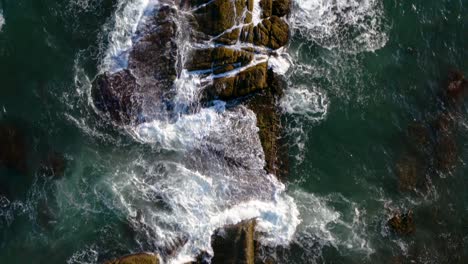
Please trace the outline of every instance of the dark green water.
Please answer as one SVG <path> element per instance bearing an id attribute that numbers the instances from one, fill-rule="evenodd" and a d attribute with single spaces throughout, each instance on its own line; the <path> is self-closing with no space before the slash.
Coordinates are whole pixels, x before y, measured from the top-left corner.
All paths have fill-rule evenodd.
<path id="1" fill-rule="evenodd" d="M 296 199 L 302 220 L 291 248 L 277 252 L 280 263 L 391 263 L 399 258 L 405 263 L 468 263 L 468 166 L 468 108 L 462 104 L 458 112 L 454 136 L 457 148 L 456 167 L 447 173 L 431 168 L 425 174 L 425 187 L 419 192 L 399 190 L 396 165 L 411 143 L 407 135 L 407 126 L 416 120 L 428 125 L 443 111 L 440 95 L 450 71 L 456 69 L 468 75 L 468 4 L 465 0 L 397 1 L 383 0 L 382 5 L 382 31 L 388 39 L 383 47 L 373 51 L 349 52 L 352 32 L 328 40 L 339 47 L 328 49 L 328 45 L 310 35 L 296 33 L 289 48 L 296 65 L 302 66 L 305 72 L 293 67 L 288 82 L 292 88 L 302 85 L 310 89 L 315 88 L 328 98 L 327 116 L 317 121 L 302 114 L 285 113 L 284 119 L 290 145 L 290 175 L 286 184 L 290 195 Z M 0 0 L 0 6 L 5 22 L 0 32 L 0 122 L 12 124 L 20 128 L 26 139 L 27 172 L 20 173 L 14 170 L 0 169 L 0 194 L 9 200 L 0 202 L 0 263 L 93 263 L 127 253 L 158 248 L 130 230 L 124 210 L 118 210 L 118 198 L 113 195 L 112 182 L 124 177 L 115 171 L 116 167 L 125 170 L 127 164 L 142 153 L 158 156 L 152 148 L 134 142 L 124 132 L 102 123 L 93 110 L 83 87 L 87 76 L 95 76 L 108 31 L 103 27 L 109 23 L 118 2 L 109 0 Z M 416 233 L 400 237 L 388 230 L 386 223 L 394 210 L 414 210 Z M 41 162 L 49 152 L 63 153 L 67 168 L 61 178 L 47 177 L 40 169 Z"/>

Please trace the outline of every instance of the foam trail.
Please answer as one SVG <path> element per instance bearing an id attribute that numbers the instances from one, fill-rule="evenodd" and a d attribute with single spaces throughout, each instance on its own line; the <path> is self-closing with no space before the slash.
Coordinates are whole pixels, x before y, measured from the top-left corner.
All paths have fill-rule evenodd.
<path id="1" fill-rule="evenodd" d="M 324 47 L 329 49 L 338 48 L 352 53 L 366 51 L 374 51 L 383 47 L 388 40 L 385 25 L 382 1 L 378 0 L 338 0 L 334 1 L 324 0 L 296 0 L 294 3 L 294 9 L 291 18 L 291 25 L 295 32 L 308 39 L 315 42 Z"/>
<path id="2" fill-rule="evenodd" d="M 1 32 L 3 27 L 5 23 L 5 20 L 3 14 L 3 12 L 0 8 L 0 32 Z"/>
<path id="3" fill-rule="evenodd" d="M 320 121 L 326 118 L 327 112 L 328 114 L 329 102 L 327 96 L 323 93 L 316 89 L 312 87 L 311 89 L 303 85 L 295 87 L 291 87 L 285 91 L 285 93 L 280 102 L 280 106 L 284 112 L 291 114 L 299 115 L 304 117 L 310 120 L 316 121 Z"/>

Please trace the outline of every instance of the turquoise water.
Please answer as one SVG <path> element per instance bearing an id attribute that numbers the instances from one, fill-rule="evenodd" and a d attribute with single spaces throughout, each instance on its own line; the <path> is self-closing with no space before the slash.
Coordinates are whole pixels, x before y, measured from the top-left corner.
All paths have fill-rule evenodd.
<path id="1" fill-rule="evenodd" d="M 430 168 L 425 174 L 427 187 L 418 192 L 399 190 L 396 165 L 411 143 L 406 130 L 414 120 L 428 125 L 443 111 L 440 96 L 450 71 L 456 69 L 468 75 L 468 3 L 464 1 L 386 1 L 367 1 L 378 4 L 368 9 L 353 6 L 336 12 L 342 20 L 338 22 L 325 15 L 314 24 L 305 25 L 302 10 L 326 1 L 295 1 L 294 37 L 288 50 L 294 64 L 286 75 L 292 99 L 281 103 L 285 107 L 284 122 L 289 149 L 290 171 L 286 184 L 288 194 L 295 199 L 302 220 L 289 248 L 276 251 L 279 263 L 392 263 L 400 258 L 405 263 L 466 263 L 468 259 L 468 194 L 466 161 L 468 156 L 467 137 L 467 107 L 460 105 L 454 134 L 457 150 L 457 166 L 449 173 Z M 26 141 L 27 172 L 0 168 L 0 263 L 92 263 L 136 251 L 159 251 L 163 246 L 160 241 L 153 241 L 151 230 L 144 226 L 136 227 L 130 223 L 132 216 L 121 203 L 121 199 L 141 195 L 125 180 L 132 175 L 145 174 L 163 169 L 153 165 L 178 155 L 136 141 L 125 131 L 103 122 L 93 109 L 88 94 L 89 81 L 99 70 L 118 1 L 78 0 L 71 1 L 21 0 L 2 0 L 0 6 L 4 22 L 0 32 L 0 122 L 13 124 L 21 130 Z M 413 235 L 399 236 L 388 230 L 386 223 L 394 210 L 414 210 L 416 229 Z M 67 164 L 62 177 L 46 177 L 40 168 L 41 160 L 51 152 L 62 153 Z M 162 202 L 152 206 L 165 210 Z M 135 206 L 146 206 L 134 198 Z M 342 6 L 345 1 L 336 1 L 335 6 Z"/>

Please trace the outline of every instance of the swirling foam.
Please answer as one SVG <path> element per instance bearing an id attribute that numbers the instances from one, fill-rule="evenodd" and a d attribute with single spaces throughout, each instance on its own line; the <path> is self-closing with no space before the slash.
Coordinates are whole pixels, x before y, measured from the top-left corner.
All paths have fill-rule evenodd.
<path id="1" fill-rule="evenodd" d="M 374 51 L 380 49 L 387 43 L 388 39 L 383 11 L 383 5 L 381 0 L 366 0 L 362 1 L 352 0 L 339 0 L 335 1 L 323 0 L 295 0 L 293 11 L 291 18 L 291 25 L 295 32 L 301 36 L 315 42 L 324 47 L 330 49 L 336 48 L 345 51 L 355 53 L 365 51 Z"/>
<path id="2" fill-rule="evenodd" d="M 0 8 L 0 32 L 1 32 L 3 27 L 5 23 L 5 20 L 3 14 L 3 12 Z"/>
<path id="3" fill-rule="evenodd" d="M 296 87 L 289 87 L 286 91 L 280 102 L 280 106 L 284 112 L 291 114 L 299 115 L 308 119 L 312 121 L 319 121 L 324 120 L 326 116 L 328 111 L 329 103 L 327 96 L 325 94 L 314 88 L 309 88 L 303 85 Z"/>

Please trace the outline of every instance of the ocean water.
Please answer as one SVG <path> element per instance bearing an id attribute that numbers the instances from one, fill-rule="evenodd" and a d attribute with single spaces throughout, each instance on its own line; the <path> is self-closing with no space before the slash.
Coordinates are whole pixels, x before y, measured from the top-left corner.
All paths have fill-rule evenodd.
<path id="1" fill-rule="evenodd" d="M 292 38 L 281 57 L 269 63 L 288 81 L 288 88 L 278 106 L 283 112 L 284 137 L 289 147 L 289 175 L 283 183 L 262 171 L 264 162 L 253 113 L 241 106 L 228 111 L 224 102 L 218 102 L 212 107 L 188 114 L 186 110 L 194 102 L 200 79 L 183 71 L 177 82 L 174 102 L 180 114 L 175 118 L 165 113 L 145 112 L 147 122 L 137 126 L 117 127 L 104 122 L 94 108 L 90 94 L 90 82 L 100 72 L 125 68 L 128 50 L 139 37 L 136 33 L 160 2 L 154 0 L 2 0 L 0 6 L 0 122 L 17 125 L 26 139 L 26 157 L 29 170 L 21 172 L 0 168 L 0 263 L 98 263 L 116 256 L 143 251 L 164 252 L 184 244 L 167 262 L 179 263 L 210 249 L 210 235 L 217 227 L 255 217 L 259 219 L 260 240 L 266 244 L 280 263 L 405 263 L 466 263 L 468 259 L 468 192 L 466 160 L 468 156 L 467 133 L 467 107 L 460 104 L 453 136 L 457 147 L 456 166 L 448 173 L 429 168 L 423 190 L 405 192 L 399 190 L 396 166 L 408 145 L 407 127 L 416 121 L 428 125 L 442 112 L 440 95 L 450 71 L 455 70 L 468 74 L 468 2 L 461 0 L 421 0 L 407 1 L 385 0 L 295 0 L 290 20 Z M 416 227 L 415 234 L 400 237 L 389 230 L 386 222 L 396 210 L 413 210 Z M 39 168 L 42 157 L 51 151 L 63 154 L 66 164 L 64 175 L 56 179 L 45 177 Z M 225 157 L 245 165 L 234 168 L 225 163 Z M 190 48 L 193 43 L 184 43 L 182 49 Z"/>

